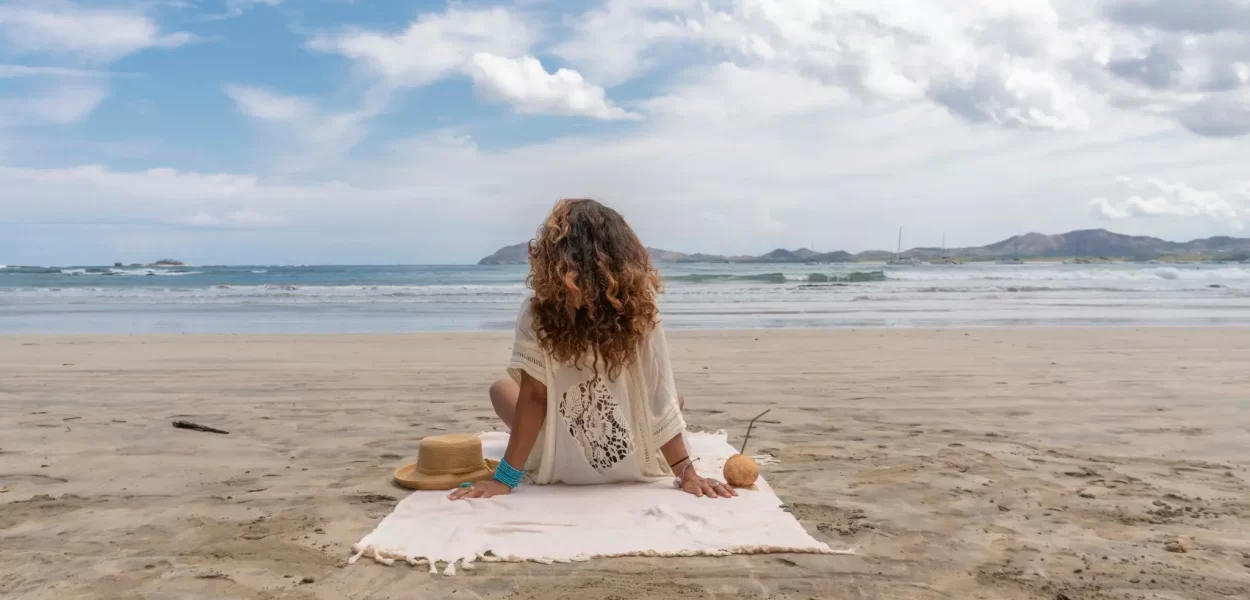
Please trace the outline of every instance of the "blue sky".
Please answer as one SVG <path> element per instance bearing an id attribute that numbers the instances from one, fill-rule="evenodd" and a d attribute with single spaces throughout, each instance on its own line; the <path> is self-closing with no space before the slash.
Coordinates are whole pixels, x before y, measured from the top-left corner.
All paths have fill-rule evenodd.
<path id="1" fill-rule="evenodd" d="M 1250 0 L 1152 0 L 971 0 L 944 7 L 930 1 L 810 0 L 667 0 L 414 2 L 350 0 L 7 0 L 0 5 L 0 264 L 93 264 L 173 256 L 197 263 L 470 263 L 495 248 L 528 239 L 551 203 L 561 196 L 594 196 L 620 208 L 649 244 L 675 250 L 744 253 L 813 244 L 821 250 L 891 247 L 897 226 L 905 227 L 908 245 L 983 244 L 1017 233 L 1095 227 L 1172 238 L 1243 234 L 1250 198 Z"/>

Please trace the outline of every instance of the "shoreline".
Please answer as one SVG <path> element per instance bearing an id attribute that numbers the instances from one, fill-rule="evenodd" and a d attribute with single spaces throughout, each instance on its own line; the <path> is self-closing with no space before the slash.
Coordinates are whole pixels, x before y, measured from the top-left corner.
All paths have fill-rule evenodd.
<path id="1" fill-rule="evenodd" d="M 695 337 L 745 335 L 791 335 L 820 337 L 846 333 L 889 333 L 902 335 L 950 332 L 1015 332 L 1070 331 L 1090 332 L 1105 331 L 1177 331 L 1250 330 L 1250 323 L 1184 324 L 1085 324 L 1063 325 L 1045 324 L 1027 325 L 963 325 L 938 327 L 884 326 L 745 327 L 720 329 L 664 326 L 669 336 Z M 138 338 L 195 340 L 216 338 L 261 340 L 272 338 L 284 340 L 354 338 L 371 339 L 439 337 L 506 338 L 510 343 L 512 332 L 510 323 L 507 328 L 486 330 L 322 332 L 185 332 L 93 333 L 89 332 L 13 333 L 0 331 L 0 341 L 48 338 L 66 340 L 83 339 L 118 340 Z"/>
<path id="2" fill-rule="evenodd" d="M 1250 329 L 1250 321 L 1206 324 L 1179 323 L 1069 324 L 957 325 L 949 326 L 851 326 L 771 327 L 704 328 L 665 325 L 666 333 L 687 336 L 710 336 L 740 334 L 760 334 L 828 336 L 841 333 L 888 332 L 903 334 L 911 333 L 1013 331 L 1143 331 L 1156 330 L 1167 331 L 1188 330 L 1201 331 Z M 0 329 L 0 340 L 51 338 L 67 339 L 80 338 L 125 339 L 134 338 L 175 339 L 226 338 L 230 339 L 247 338 L 259 339 L 268 338 L 292 339 L 343 338 L 444 337 L 451 336 L 476 337 L 511 337 L 513 324 L 509 323 L 492 329 L 441 330 L 286 332 L 221 331 L 101 333 L 89 332 L 10 332 Z"/>
<path id="3" fill-rule="evenodd" d="M 88 599 L 148 595 L 320 599 L 380 597 L 482 598 L 746 597 L 762 593 L 789 597 L 973 598 L 1137 597 L 1226 598 L 1250 588 L 1250 418 L 1245 375 L 1250 369 L 1250 333 L 1244 328 L 1034 328 L 670 331 L 670 351 L 691 428 L 727 431 L 737 442 L 751 417 L 771 407 L 752 433 L 752 447 L 779 459 L 762 474 L 808 531 L 834 546 L 857 548 L 857 556 L 758 555 L 710 559 L 610 559 L 572 565 L 491 564 L 448 580 L 420 570 L 346 563 L 351 547 L 407 493 L 388 482 L 391 469 L 411 459 L 422 436 L 497 428 L 484 389 L 504 372 L 510 333 L 469 334 L 0 336 L 0 487 L 0 594 L 8 598 Z M 169 426 L 176 418 L 225 429 L 229 436 L 186 431 Z"/>

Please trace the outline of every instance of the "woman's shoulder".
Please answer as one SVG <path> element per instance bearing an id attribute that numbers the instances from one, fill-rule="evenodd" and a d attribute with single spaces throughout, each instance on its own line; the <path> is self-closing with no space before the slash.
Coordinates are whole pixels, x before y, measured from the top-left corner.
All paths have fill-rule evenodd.
<path id="1" fill-rule="evenodd" d="M 640 340 L 640 346 L 642 350 L 648 353 L 654 353 L 667 344 L 663 326 L 663 320 L 658 313 L 649 331 L 645 333 Z"/>
<path id="2" fill-rule="evenodd" d="M 531 296 L 527 296 L 521 303 L 518 309 L 516 324 L 518 329 L 529 331 L 533 330 L 534 326 L 533 305 L 533 301 Z"/>

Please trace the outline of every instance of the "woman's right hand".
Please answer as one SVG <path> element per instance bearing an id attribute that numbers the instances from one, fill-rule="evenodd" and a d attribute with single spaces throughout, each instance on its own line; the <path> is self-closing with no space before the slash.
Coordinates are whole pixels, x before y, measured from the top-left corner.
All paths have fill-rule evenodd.
<path id="1" fill-rule="evenodd" d="M 512 488 L 496 480 L 488 480 L 474 483 L 471 487 L 458 488 L 449 495 L 449 499 L 454 500 L 473 498 L 489 498 L 494 496 L 507 495 L 511 494 Z"/>

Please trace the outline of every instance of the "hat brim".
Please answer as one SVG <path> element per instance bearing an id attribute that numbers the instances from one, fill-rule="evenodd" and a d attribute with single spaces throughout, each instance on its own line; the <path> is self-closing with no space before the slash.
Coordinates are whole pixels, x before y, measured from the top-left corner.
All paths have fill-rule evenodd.
<path id="1" fill-rule="evenodd" d="M 417 472 L 415 463 L 404 465 L 395 470 L 393 474 L 394 481 L 399 485 L 408 489 L 421 490 L 449 490 L 458 487 L 462 484 L 486 480 L 492 478 L 498 462 L 486 458 L 481 469 L 466 474 L 442 475 L 428 475 Z"/>

